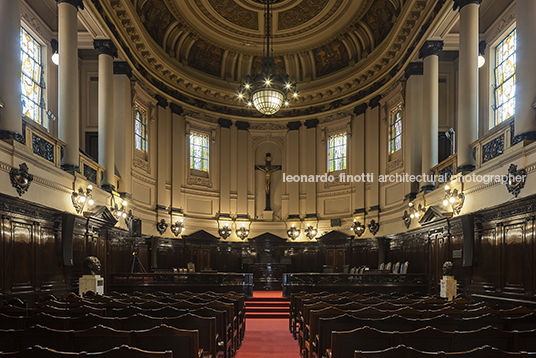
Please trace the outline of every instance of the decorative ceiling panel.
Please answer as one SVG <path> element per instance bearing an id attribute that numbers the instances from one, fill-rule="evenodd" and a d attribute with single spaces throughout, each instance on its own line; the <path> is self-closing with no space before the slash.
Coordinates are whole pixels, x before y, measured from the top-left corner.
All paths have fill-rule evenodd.
<path id="1" fill-rule="evenodd" d="M 293 8 L 285 11 L 279 12 L 278 19 L 278 30 L 284 30 L 296 27 L 306 23 L 312 19 L 316 16 L 325 8 L 329 1 L 330 0 L 304 0 Z"/>
<path id="2" fill-rule="evenodd" d="M 259 21 L 258 18 L 258 12 L 252 11 L 240 6 L 238 6 L 234 0 L 208 0 L 213 9 L 221 16 L 232 23 L 241 27 L 248 29 L 254 30 L 258 30 Z"/>

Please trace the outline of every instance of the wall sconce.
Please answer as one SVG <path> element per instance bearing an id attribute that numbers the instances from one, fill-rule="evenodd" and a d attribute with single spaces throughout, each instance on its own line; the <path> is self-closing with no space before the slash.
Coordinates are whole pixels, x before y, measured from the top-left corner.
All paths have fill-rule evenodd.
<path id="1" fill-rule="evenodd" d="M 220 236 L 223 240 L 226 240 L 232 233 L 232 231 L 230 227 L 229 226 L 229 222 L 225 222 L 224 224 L 223 222 L 223 227 L 219 227 L 218 232 Z M 218 224 L 219 226 L 219 221 Z"/>
<path id="2" fill-rule="evenodd" d="M 478 68 L 479 68 L 483 67 L 485 63 L 485 59 L 484 54 L 485 54 L 486 42 L 483 40 L 479 42 L 479 49 L 478 64 Z"/>
<path id="3" fill-rule="evenodd" d="M 459 193 L 457 189 L 451 190 L 451 189 L 447 184 L 445 187 L 446 195 L 445 193 L 445 198 L 443 202 L 444 207 L 450 205 L 454 213 L 457 215 L 460 213 L 463 207 L 465 199 L 465 195 L 461 192 L 460 191 Z"/>
<path id="4" fill-rule="evenodd" d="M 170 228 L 173 234 L 176 236 L 180 235 L 185 229 L 184 224 L 184 218 L 181 217 L 180 219 L 170 226 Z"/>
<path id="5" fill-rule="evenodd" d="M 290 239 L 295 240 L 300 234 L 300 230 L 294 226 L 296 225 L 294 224 L 292 224 L 290 229 L 288 230 L 287 231 L 287 235 L 288 235 Z"/>
<path id="6" fill-rule="evenodd" d="M 365 231 L 365 226 L 355 219 L 353 224 L 350 228 L 354 233 L 356 235 L 359 237 L 361 237 Z"/>
<path id="7" fill-rule="evenodd" d="M 424 206 L 421 205 L 423 204 L 419 204 L 418 207 L 415 207 L 413 203 L 409 203 L 409 214 L 411 219 L 415 218 L 418 219 L 424 215 L 425 210 Z"/>
<path id="8" fill-rule="evenodd" d="M 239 229 L 236 230 L 236 234 L 241 240 L 245 240 L 248 237 L 249 233 L 249 228 L 248 226 L 247 228 L 245 223 L 242 223 Z"/>
<path id="9" fill-rule="evenodd" d="M 51 45 L 52 53 L 53 53 L 51 57 L 52 62 L 56 65 L 59 65 L 59 55 L 58 51 L 59 45 L 57 40 L 56 39 L 52 39 L 51 41 Z"/>
<path id="10" fill-rule="evenodd" d="M 78 214 L 81 214 L 86 204 L 86 202 L 90 205 L 94 205 L 94 199 L 93 201 L 91 193 L 92 189 L 92 185 L 90 185 L 86 188 L 86 192 L 81 188 L 79 188 L 77 192 L 75 191 L 72 192 L 71 197 L 73 206 Z"/>
<path id="11" fill-rule="evenodd" d="M 121 206 L 118 206 L 118 205 L 115 200 L 114 194 L 112 192 L 112 202 L 110 210 L 116 219 L 118 220 L 122 217 L 127 219 L 127 210 L 126 205 L 127 207 L 128 203 L 125 199 L 121 202 Z"/>
<path id="12" fill-rule="evenodd" d="M 314 227 L 308 223 L 305 225 L 307 225 L 306 229 L 304 231 L 305 236 L 309 238 L 311 240 L 315 238 L 316 238 L 318 231 L 316 227 Z"/>

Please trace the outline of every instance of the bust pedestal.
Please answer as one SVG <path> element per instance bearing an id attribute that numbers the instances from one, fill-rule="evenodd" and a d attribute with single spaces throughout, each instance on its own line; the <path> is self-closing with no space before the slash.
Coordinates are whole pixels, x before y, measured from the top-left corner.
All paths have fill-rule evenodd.
<path id="1" fill-rule="evenodd" d="M 270 210 L 265 210 L 264 212 L 263 210 L 262 219 L 264 221 L 273 221 L 273 215 L 274 211 Z"/>
<path id="2" fill-rule="evenodd" d="M 88 291 L 92 291 L 100 295 L 104 295 L 104 278 L 99 275 L 83 275 L 79 280 L 79 296 L 83 296 L 84 293 Z"/>
<path id="3" fill-rule="evenodd" d="M 445 298 L 449 301 L 451 301 L 457 294 L 457 282 L 454 278 L 454 276 L 443 276 L 441 280 L 440 281 L 440 297 Z"/>

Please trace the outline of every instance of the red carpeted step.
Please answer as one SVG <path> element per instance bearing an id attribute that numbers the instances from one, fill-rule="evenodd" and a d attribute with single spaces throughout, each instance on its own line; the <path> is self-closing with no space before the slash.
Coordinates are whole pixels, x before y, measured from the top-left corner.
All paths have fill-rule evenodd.
<path id="1" fill-rule="evenodd" d="M 254 292 L 254 296 L 249 299 L 246 303 L 246 318 L 258 318 L 263 319 L 284 318 L 289 319 L 289 314 L 290 302 L 278 292 L 272 292 L 267 294 L 263 292 L 258 293 Z"/>

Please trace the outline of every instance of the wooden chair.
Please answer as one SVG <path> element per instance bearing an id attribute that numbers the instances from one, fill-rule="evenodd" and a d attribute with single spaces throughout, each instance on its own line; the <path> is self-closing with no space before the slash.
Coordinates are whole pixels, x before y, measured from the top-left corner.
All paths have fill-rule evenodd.
<path id="1" fill-rule="evenodd" d="M 309 313 L 310 317 L 309 320 L 310 324 L 309 327 L 306 327 L 308 340 L 305 345 L 305 356 L 307 357 L 313 358 L 313 353 L 315 352 L 319 353 L 317 350 L 317 327 L 319 318 L 324 317 L 332 317 L 339 316 L 346 313 L 339 308 L 335 307 L 327 307 L 319 310 L 311 310 Z"/>
<path id="2" fill-rule="evenodd" d="M 164 351 L 153 351 L 143 350 L 135 347 L 131 347 L 126 345 L 122 345 L 122 346 L 114 348 L 110 350 L 102 352 L 88 353 L 83 353 L 85 357 L 102 358 L 172 358 L 173 356 L 172 351 L 168 350 Z"/>
<path id="3" fill-rule="evenodd" d="M 349 331 L 363 326 L 363 320 L 348 314 L 344 314 L 333 317 L 320 317 L 318 321 L 317 350 L 319 357 L 325 357 L 327 349 L 331 349 L 331 331 Z"/>
<path id="4" fill-rule="evenodd" d="M 137 314 L 142 313 L 142 311 L 140 308 L 133 306 L 127 306 L 129 307 L 119 308 L 112 308 L 111 311 L 108 311 L 108 315 L 112 317 L 128 317 Z"/>
<path id="5" fill-rule="evenodd" d="M 18 349 L 21 350 L 36 345 L 45 346 L 57 350 L 70 352 L 79 351 L 74 347 L 73 338 L 69 330 L 57 330 L 37 325 L 34 326 L 23 330 L 16 331 L 14 336 Z"/>
<path id="6" fill-rule="evenodd" d="M 135 346 L 141 349 L 148 350 L 172 350 L 173 354 L 173 358 L 202 358 L 202 350 L 199 349 L 199 333 L 195 330 L 189 330 L 179 329 L 165 325 L 160 326 L 149 330 L 138 331 L 134 331 L 135 341 Z"/>
<path id="7" fill-rule="evenodd" d="M 85 330 L 100 325 L 111 328 L 120 328 L 117 323 L 117 319 L 110 317 L 105 317 L 97 315 L 91 313 L 78 317 L 73 317 L 67 320 L 70 325 L 69 329 L 78 330 Z"/>
<path id="8" fill-rule="evenodd" d="M 159 308 L 149 309 L 142 309 L 141 308 L 140 313 L 146 315 L 146 316 L 162 318 L 170 317 L 174 317 L 182 315 L 185 313 L 187 313 L 187 309 L 181 309 L 171 306 L 167 305 L 169 306 L 164 306 Z"/>
<path id="9" fill-rule="evenodd" d="M 99 352 L 108 350 L 123 345 L 135 346 L 131 340 L 131 335 L 129 331 L 116 330 L 111 328 L 100 325 L 86 330 L 77 331 L 73 331 L 74 337 L 75 349 L 71 351 L 78 351 Z"/>
<path id="10" fill-rule="evenodd" d="M 514 335 L 512 332 L 508 332 L 489 326 L 473 331 L 461 331 L 456 333 L 455 345 L 453 351 L 468 351 L 486 345 L 491 345 L 496 348 L 506 351 L 513 351 L 514 347 Z"/>
<path id="11" fill-rule="evenodd" d="M 504 330 L 529 330 L 536 329 L 536 313 L 531 313 L 526 315 L 513 317 L 507 317 L 503 318 L 504 326 Z"/>
<path id="12" fill-rule="evenodd" d="M 399 337 L 399 341 L 397 343 L 423 351 L 441 351 L 450 352 L 454 350 L 454 345 L 456 337 L 454 332 L 443 331 L 433 327 L 428 326 L 428 327 L 418 329 L 413 331 L 405 332 L 400 332 Z"/>
<path id="13" fill-rule="evenodd" d="M 175 328 L 193 330 L 197 330 L 199 333 L 199 347 L 203 349 L 203 357 L 211 357 L 216 358 L 217 354 L 216 317 L 204 317 L 189 313 L 181 316 L 167 319 L 165 319 L 163 323 L 167 325 Z"/>
<path id="14" fill-rule="evenodd" d="M 360 350 L 369 351 L 386 349 L 394 345 L 395 341 L 395 333 L 383 332 L 367 326 L 348 331 L 333 331 L 331 335 L 331 358 L 347 358 L 352 357 L 354 350 Z"/>
<path id="15" fill-rule="evenodd" d="M 0 329 L 2 330 L 15 329 L 20 329 L 24 328 L 24 318 L 19 316 L 13 316 L 2 313 L 0 313 Z"/>
<path id="16" fill-rule="evenodd" d="M 142 314 L 137 314 L 132 316 L 119 319 L 117 319 L 118 324 L 120 329 L 125 331 L 136 330 L 144 330 L 149 329 L 160 326 L 163 322 L 164 318 L 158 317 L 153 317 Z"/>
<path id="17" fill-rule="evenodd" d="M 216 321 L 216 333 L 218 338 L 217 347 L 217 351 L 223 351 L 226 358 L 231 356 L 232 352 L 232 337 L 227 337 L 226 312 L 222 310 L 218 310 L 214 308 L 206 307 L 202 308 L 190 311 L 190 312 L 199 316 L 212 318 L 213 316 Z"/>
<path id="18" fill-rule="evenodd" d="M 399 346 L 387 348 L 387 349 L 375 351 L 371 351 L 355 350 L 353 357 L 356 358 L 420 358 L 430 358 L 438 356 L 444 357 L 437 352 L 425 352 L 409 347 L 403 345 L 399 345 Z"/>

